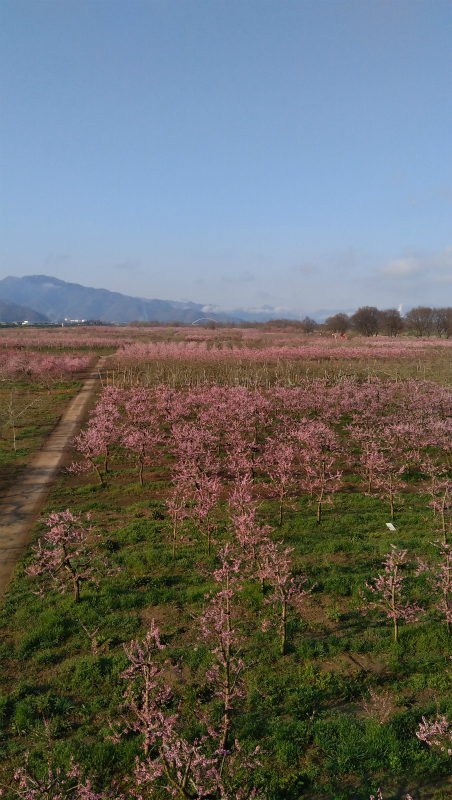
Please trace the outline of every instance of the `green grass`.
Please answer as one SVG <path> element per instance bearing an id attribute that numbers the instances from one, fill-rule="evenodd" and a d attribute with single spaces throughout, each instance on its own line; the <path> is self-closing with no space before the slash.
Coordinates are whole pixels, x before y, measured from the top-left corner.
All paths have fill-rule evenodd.
<path id="1" fill-rule="evenodd" d="M 277 633 L 263 634 L 253 622 L 266 614 L 260 590 L 252 581 L 244 584 L 243 603 L 248 615 L 247 660 L 255 662 L 247 677 L 250 695 L 234 719 L 234 734 L 249 749 L 259 743 L 267 753 L 257 779 L 269 800 L 294 800 L 298 798 L 365 798 L 381 784 L 387 786 L 385 798 L 396 797 L 400 786 L 418 797 L 434 797 L 434 788 L 449 786 L 450 760 L 421 744 L 415 735 L 422 714 L 434 714 L 437 700 L 442 711 L 452 713 L 452 679 L 447 671 L 452 642 L 440 620 L 430 611 L 423 622 L 400 628 L 400 645 L 393 644 L 391 626 L 376 616 L 362 617 L 358 590 L 380 570 L 382 558 L 393 542 L 423 557 L 432 557 L 431 533 L 423 518 L 427 513 L 419 494 L 405 494 L 395 534 L 387 530 L 388 513 L 383 502 L 356 492 L 337 495 L 334 508 L 326 511 L 321 526 L 303 497 L 296 513 L 288 512 L 282 527 L 273 534 L 293 547 L 294 571 L 307 574 L 316 587 L 304 614 L 290 616 L 288 654 L 281 658 Z M 131 772 L 140 742 L 131 735 L 115 747 L 107 738 L 109 720 L 118 718 L 124 686 L 121 674 L 127 663 L 122 644 L 144 635 L 153 617 L 159 622 L 168 657 L 185 665 L 188 698 L 205 697 L 205 671 L 211 657 L 205 649 L 192 650 L 196 637 L 192 616 L 201 610 L 209 583 L 199 572 L 197 565 L 215 566 L 192 529 L 192 544 L 181 546 L 173 563 L 167 537 L 169 530 L 156 484 L 146 484 L 136 501 L 116 484 L 98 489 L 89 502 L 72 476 L 62 476 L 47 503 L 48 509 L 91 510 L 101 535 L 99 549 L 124 570 L 115 580 L 104 580 L 99 588 L 83 585 L 81 604 L 75 606 L 70 595 L 49 594 L 44 601 L 32 594 L 33 584 L 22 571 L 32 557 L 26 553 L 4 598 L 1 646 L 0 713 L 0 751 L 10 772 L 30 747 L 38 767 L 45 757 L 43 718 L 50 720 L 56 761 L 64 765 L 72 752 L 88 771 L 99 773 L 99 785 Z M 396 714 L 382 726 L 364 714 L 361 703 L 370 686 L 389 690 L 396 700 Z M 95 659 L 82 623 L 91 631 L 98 627 L 100 655 Z M 409 578 L 418 601 L 428 603 L 426 582 Z M 262 518 L 274 525 L 278 509 L 268 502 L 261 509 Z"/>
<path id="2" fill-rule="evenodd" d="M 316 524 L 315 510 L 304 496 L 298 499 L 296 510 L 287 511 L 279 528 L 277 504 L 265 499 L 259 511 L 262 522 L 272 526 L 274 539 L 292 547 L 293 573 L 307 575 L 314 593 L 302 612 L 289 615 L 287 655 L 280 657 L 278 632 L 262 633 L 261 622 L 269 613 L 259 586 L 248 579 L 243 582 L 242 603 L 245 621 L 248 696 L 239 706 L 233 720 L 234 733 L 247 751 L 261 745 L 263 766 L 254 777 L 266 800 L 367 800 L 381 785 L 385 800 L 405 798 L 407 791 L 417 800 L 445 800 L 452 796 L 451 759 L 420 742 L 415 735 L 422 715 L 434 716 L 437 707 L 452 717 L 452 637 L 430 603 L 428 581 L 411 573 L 406 582 L 408 594 L 428 610 L 419 623 L 400 627 L 400 644 L 394 644 L 391 624 L 374 613 L 362 616 L 360 590 L 381 571 L 382 560 L 392 544 L 408 549 L 412 558 L 435 559 L 430 510 L 417 488 L 420 475 L 414 473 L 396 511 L 396 532 L 388 531 L 389 510 L 385 501 L 362 494 L 357 478 L 346 478 L 344 491 L 335 496 L 334 507 L 325 507 L 321 525 Z M 205 606 L 205 595 L 213 585 L 199 569 L 217 567 L 215 546 L 210 558 L 194 527 L 187 525 L 187 539 L 172 560 L 169 522 L 163 505 L 170 486 L 165 470 L 146 472 L 144 487 L 138 485 L 136 468 L 113 460 L 104 486 L 96 485 L 94 476 L 61 474 L 50 493 L 43 514 L 68 508 L 75 513 L 91 512 L 99 537 L 96 547 L 123 571 L 116 578 L 102 580 L 99 587 L 83 583 L 80 604 L 74 605 L 71 594 L 50 593 L 40 600 L 23 568 L 32 562 L 31 548 L 23 557 L 3 599 L 0 632 L 0 752 L 6 783 L 30 750 L 30 764 L 39 772 L 45 766 L 47 742 L 44 721 L 49 722 L 55 763 L 67 767 L 72 753 L 86 771 L 97 775 L 96 788 L 109 787 L 114 777 L 126 793 L 123 777 L 131 773 L 140 748 L 139 737 L 129 734 L 115 746 L 109 738 L 109 722 L 119 718 L 125 685 L 121 674 L 128 664 L 123 645 L 146 634 L 154 617 L 167 647 L 162 656 L 182 665 L 184 702 L 181 711 L 188 736 L 200 730 L 190 711 L 198 700 L 218 719 L 221 711 L 206 682 L 205 672 L 212 660 L 208 650 L 197 642 L 195 618 Z M 32 453 L 67 397 L 66 389 L 45 416 L 25 421 L 20 440 Z M 395 712 L 383 726 L 365 713 L 362 703 L 371 688 L 392 693 Z M 98 628 L 99 654 L 95 657 L 83 625 L 91 632 Z M 218 539 L 224 543 L 230 536 L 223 507 Z M 30 548 L 45 529 L 39 522 L 32 533 Z M 168 795 L 157 788 L 153 796 L 159 800 Z M 0 458 L 10 457 L 5 446 Z"/>
<path id="3" fill-rule="evenodd" d="M 33 455 L 37 452 L 56 425 L 69 401 L 79 390 L 81 385 L 79 381 L 61 382 L 49 390 L 38 387 L 30 383 L 11 382 L 0 389 L 0 467 L 1 475 L 0 494 L 4 494 L 16 482 Z M 11 424 L 10 408 L 15 416 L 14 430 Z"/>

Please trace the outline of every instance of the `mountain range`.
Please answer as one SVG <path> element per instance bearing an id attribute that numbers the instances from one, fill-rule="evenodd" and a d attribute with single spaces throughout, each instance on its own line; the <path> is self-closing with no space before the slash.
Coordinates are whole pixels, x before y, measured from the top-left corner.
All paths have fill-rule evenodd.
<path id="1" fill-rule="evenodd" d="M 33 275 L 20 278 L 10 276 L 0 280 L 0 322 L 21 322 L 25 320 L 32 322 L 55 322 L 69 320 L 98 320 L 104 322 L 127 323 L 133 321 L 148 322 L 152 321 L 167 322 L 177 321 L 189 324 L 200 318 L 210 318 L 224 323 L 241 321 L 262 322 L 274 319 L 299 319 L 299 315 L 286 309 L 264 306 L 257 309 L 237 308 L 228 313 L 213 305 L 135 297 L 103 289 L 96 289 L 44 275 Z M 312 316 L 318 321 L 323 321 L 328 317 L 342 309 L 318 309 Z M 347 309 L 347 313 L 353 313 L 355 309 Z"/>
<path id="2" fill-rule="evenodd" d="M 133 297 L 103 289 L 90 288 L 74 283 L 69 283 L 51 276 L 33 275 L 20 278 L 9 276 L 0 281 L 0 301 L 8 305 L 15 304 L 15 310 L 4 309 L 8 319 L 4 315 L 0 305 L 0 321 L 12 321 L 10 313 L 20 314 L 12 318 L 17 322 L 26 319 L 30 321 L 95 320 L 110 322 L 126 323 L 132 321 L 155 321 L 165 322 L 176 321 L 191 323 L 201 317 L 210 316 L 221 322 L 237 321 L 237 317 L 222 313 L 214 312 L 207 307 L 200 304 Z M 31 307 L 40 319 L 32 319 Z"/>
<path id="3" fill-rule="evenodd" d="M 51 276 L 41 275 L 32 275 L 20 278 L 10 276 L 0 280 L 0 301 L 7 304 L 16 304 L 15 313 L 19 315 L 11 319 L 10 312 L 5 309 L 9 316 L 5 316 L 0 305 L 0 321 L 46 321 L 55 322 L 69 320 L 97 320 L 105 322 L 127 323 L 133 321 L 151 321 L 168 322 L 177 321 L 190 324 L 200 318 L 212 318 L 222 323 L 245 321 L 263 322 L 282 317 L 297 320 L 297 315 L 286 310 L 265 306 L 259 309 L 250 310 L 238 308 L 228 313 L 213 305 L 136 297 L 126 295 L 104 289 L 86 287 L 76 283 L 70 283 Z M 39 316 L 33 318 L 31 308 Z"/>
<path id="4" fill-rule="evenodd" d="M 37 312 L 28 307 L 14 303 L 4 301 L 0 300 L 0 322 L 4 322 L 8 323 L 13 322 L 20 322 L 27 321 L 31 323 L 42 322 L 49 322 L 48 318 L 44 315 Z"/>

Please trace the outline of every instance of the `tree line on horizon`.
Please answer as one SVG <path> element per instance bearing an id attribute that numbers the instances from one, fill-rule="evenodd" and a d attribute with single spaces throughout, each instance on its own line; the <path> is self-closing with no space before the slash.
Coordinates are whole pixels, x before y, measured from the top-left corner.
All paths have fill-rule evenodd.
<path id="1" fill-rule="evenodd" d="M 353 315 L 340 312 L 327 318 L 324 323 L 319 323 L 308 315 L 302 321 L 286 318 L 268 320 L 264 322 L 245 321 L 224 323 L 211 320 L 198 325 L 207 329 L 226 328 L 256 328 L 266 331 L 274 329 L 292 329 L 308 333 L 326 330 L 334 334 L 343 335 L 350 331 L 354 331 L 363 336 L 372 336 L 381 334 L 393 337 L 406 333 L 419 337 L 434 335 L 447 338 L 452 337 L 452 307 L 434 308 L 426 306 L 419 306 L 410 310 L 404 315 L 396 308 L 381 310 L 374 306 L 361 306 Z M 192 327 L 188 324 L 176 321 L 172 322 L 141 322 L 135 321 L 129 324 L 138 327 Z"/>
<path id="2" fill-rule="evenodd" d="M 420 337 L 434 335 L 447 338 L 452 336 L 452 307 L 432 308 L 425 306 L 419 306 L 411 309 L 403 317 L 397 308 L 381 310 L 373 306 L 362 306 L 352 315 L 341 313 L 328 317 L 325 322 L 325 327 L 333 333 L 345 334 L 348 330 L 354 330 L 363 336 L 372 336 L 380 333 L 390 336 L 397 336 L 404 332 Z"/>

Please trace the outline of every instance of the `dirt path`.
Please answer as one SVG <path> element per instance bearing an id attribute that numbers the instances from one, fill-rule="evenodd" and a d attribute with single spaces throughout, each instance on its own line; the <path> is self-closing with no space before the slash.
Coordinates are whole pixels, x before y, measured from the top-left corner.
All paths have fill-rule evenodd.
<path id="1" fill-rule="evenodd" d="M 3 593 L 12 574 L 17 561 L 26 548 L 30 531 L 36 520 L 44 503 L 49 490 L 58 472 L 72 437 L 77 434 L 93 392 L 99 380 L 99 372 L 105 361 L 105 357 L 101 357 L 92 369 L 92 376 L 86 379 L 81 389 L 69 404 L 60 421 L 20 478 L 15 487 L 0 501 L 0 595 Z"/>

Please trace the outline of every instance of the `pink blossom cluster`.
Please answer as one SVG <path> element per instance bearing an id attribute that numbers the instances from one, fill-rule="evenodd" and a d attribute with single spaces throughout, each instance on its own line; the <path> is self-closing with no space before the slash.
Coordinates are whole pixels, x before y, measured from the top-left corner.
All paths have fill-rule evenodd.
<path id="1" fill-rule="evenodd" d="M 400 621 L 407 623 L 417 622 L 424 609 L 415 602 L 411 602 L 405 598 L 403 585 L 406 575 L 402 574 L 402 569 L 408 567 L 407 550 L 402 550 L 391 544 L 391 551 L 387 555 L 383 563 L 384 571 L 378 575 L 374 582 L 370 584 L 366 582 L 366 587 L 372 599 L 368 599 L 362 590 L 361 595 L 366 604 L 361 609 L 363 616 L 367 614 L 369 609 L 375 609 L 385 615 L 387 619 L 392 620 L 394 628 L 394 641 L 399 642 L 399 625 Z"/>
<path id="2" fill-rule="evenodd" d="M 447 715 L 441 715 L 438 711 L 434 720 L 427 720 L 423 715 L 422 721 L 419 725 L 419 729 L 416 734 L 420 740 L 426 743 L 431 747 L 434 746 L 438 747 L 440 751 L 452 756 L 452 727 Z"/>
<path id="3" fill-rule="evenodd" d="M 372 795 L 370 796 L 370 800 L 384 800 L 383 795 L 380 788 L 379 787 L 377 791 L 377 795 Z M 412 796 L 409 794 L 406 795 L 406 800 L 413 800 Z"/>
<path id="4" fill-rule="evenodd" d="M 0 332 L 0 349 L 13 347 L 38 349 L 49 348 L 55 349 L 68 348 L 78 349 L 82 347 L 93 349 L 100 347 L 118 347 L 126 343 L 132 343 L 138 337 L 142 338 L 142 332 L 138 329 L 126 327 L 120 329 L 100 326 L 88 326 L 90 327 L 64 328 L 58 328 L 39 330 L 32 328 L 19 330 L 15 329 L 6 329 Z M 146 329 L 150 334 L 159 329 Z"/>
<path id="5" fill-rule="evenodd" d="M 16 349 L 0 350 L 0 379 L 5 380 L 13 378 L 31 378 L 35 380 L 48 377 L 59 379 L 84 371 L 89 365 L 92 359 L 92 354 L 62 354 L 56 355 L 44 354 Z"/>
<path id="6" fill-rule="evenodd" d="M 94 470 L 101 484 L 108 471 L 111 458 L 128 458 L 137 466 L 141 484 L 145 468 L 158 467 L 169 473 L 175 489 L 168 506 L 173 522 L 173 545 L 175 549 L 187 508 L 209 547 L 217 525 L 217 508 L 221 498 L 247 476 L 253 480 L 253 493 L 278 499 L 280 525 L 285 512 L 302 495 L 308 496 L 320 523 L 325 504 L 331 504 L 335 493 L 341 489 L 344 471 L 358 475 L 367 494 L 376 494 L 387 503 L 393 519 L 405 484 L 404 475 L 415 464 L 425 473 L 425 481 L 421 488 L 430 496 L 434 520 L 439 520 L 444 539 L 450 527 L 452 483 L 447 475 L 452 454 L 452 394 L 450 389 L 426 382 L 410 381 L 403 383 L 361 385 L 351 381 L 333 385 L 318 379 L 293 388 L 276 387 L 270 391 L 208 385 L 178 391 L 164 385 L 126 390 L 108 387 L 101 394 L 88 425 L 74 441 L 83 459 L 70 467 L 74 472 Z"/>
<path id="7" fill-rule="evenodd" d="M 231 625 L 231 607 L 235 590 L 228 580 L 237 570 L 237 562 L 225 551 L 220 557 L 223 566 L 215 574 L 219 588 L 199 621 L 201 629 L 200 637 L 212 650 L 214 662 L 205 675 L 224 706 L 224 717 L 219 725 L 197 706 L 194 712 L 205 732 L 189 739 L 183 735 L 182 700 L 177 698 L 176 690 L 166 682 L 171 674 L 173 686 L 180 672 L 179 667 L 159 658 L 159 651 L 166 649 L 160 640 L 160 633 L 153 620 L 145 639 L 123 646 L 130 664 L 122 676 L 127 682 L 123 705 L 124 713 L 120 722 L 111 724 L 112 733 L 110 737 L 116 744 L 125 733 L 133 731 L 141 736 L 143 758 L 137 757 L 132 780 L 140 793 L 145 789 L 150 794 L 157 785 L 166 790 L 170 796 L 191 798 L 216 797 L 220 800 L 257 800 L 259 794 L 249 781 L 252 773 L 259 765 L 259 747 L 248 755 L 236 740 L 229 740 L 230 725 L 236 699 L 245 697 L 245 686 L 238 678 L 242 668 L 241 659 L 234 654 L 237 636 Z"/>
<path id="8" fill-rule="evenodd" d="M 379 341 L 371 342 L 367 339 L 358 345 L 350 342 L 325 342 L 288 346 L 278 346 L 248 347 L 245 343 L 240 347 L 235 345 L 231 347 L 218 342 L 209 347 L 205 336 L 192 336 L 188 340 L 181 342 L 135 342 L 131 344 L 122 344 L 117 353 L 119 366 L 132 362 L 166 361 L 185 362 L 203 362 L 220 363 L 231 359 L 256 363 L 277 362 L 283 360 L 337 360 L 350 359 L 362 361 L 369 359 L 403 359 L 416 358 L 424 352 L 429 352 L 432 347 L 448 347 L 452 345 L 452 341 L 434 342 L 423 341 L 396 343 Z"/>
<path id="9" fill-rule="evenodd" d="M 83 776 L 81 769 L 71 754 L 70 767 L 65 772 L 60 768 L 53 768 L 49 758 L 45 776 L 40 778 L 29 768 L 29 755 L 28 751 L 25 755 L 25 763 L 23 767 L 18 767 L 14 773 L 15 786 L 10 787 L 13 793 L 24 800 L 71 800 L 104 800 L 108 797 L 112 797 L 112 792 L 95 792 L 92 783 L 92 779 Z M 0 790 L 1 795 L 4 790 Z"/>
<path id="10" fill-rule="evenodd" d="M 83 582 L 89 582 L 98 585 L 102 576 L 112 577 L 122 569 L 110 566 L 107 558 L 99 556 L 93 549 L 93 536 L 89 513 L 83 521 L 80 515 L 74 515 L 68 508 L 65 512 L 52 512 L 48 518 L 42 520 L 47 528 L 42 538 L 38 538 L 38 544 L 32 547 L 34 560 L 31 565 L 25 568 L 26 575 L 34 579 L 44 579 L 44 584 L 35 594 L 44 597 L 44 585 L 49 584 L 64 594 L 69 587 L 73 590 L 75 603 L 80 601 L 80 589 Z"/>

